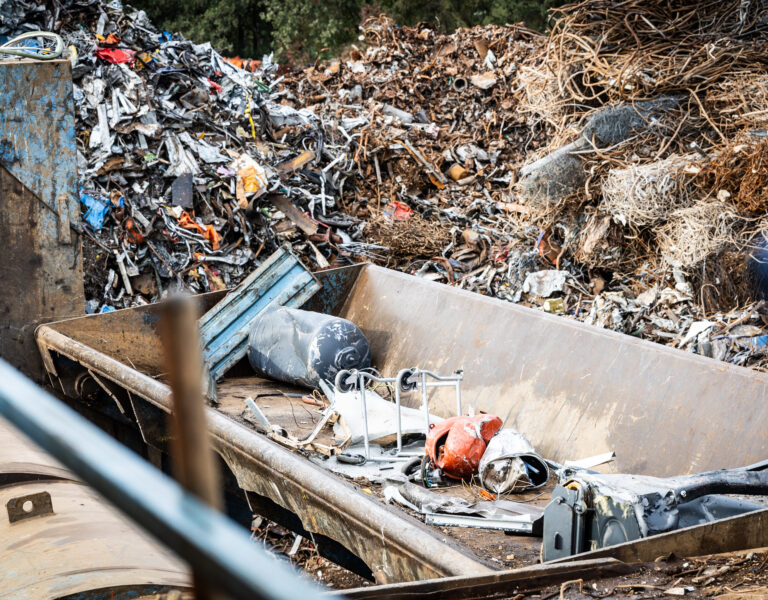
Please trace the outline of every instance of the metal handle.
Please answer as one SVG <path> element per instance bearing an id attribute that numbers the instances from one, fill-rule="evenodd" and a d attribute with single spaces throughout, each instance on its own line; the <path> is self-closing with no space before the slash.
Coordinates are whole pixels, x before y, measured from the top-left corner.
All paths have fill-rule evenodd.
<path id="1" fill-rule="evenodd" d="M 63 39 L 58 35 L 51 32 L 36 31 L 22 34 L 12 39 L 0 46 L 0 54 L 30 58 L 40 60 L 53 60 L 59 58 L 62 54 L 65 47 Z M 53 49 L 45 47 L 39 48 L 21 45 L 16 45 L 21 41 L 35 38 L 43 38 L 47 40 L 53 40 L 55 44 Z"/>

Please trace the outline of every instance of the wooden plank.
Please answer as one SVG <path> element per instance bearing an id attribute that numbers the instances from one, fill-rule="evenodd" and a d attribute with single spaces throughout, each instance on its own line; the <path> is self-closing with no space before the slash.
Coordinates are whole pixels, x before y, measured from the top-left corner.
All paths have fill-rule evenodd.
<path id="1" fill-rule="evenodd" d="M 464 576 L 352 589 L 334 593 L 349 599 L 370 600 L 412 600 L 416 599 L 441 600 L 465 600 L 503 598 L 508 598 L 522 591 L 535 589 L 552 585 L 569 580 L 583 578 L 597 579 L 607 576 L 622 575 L 636 570 L 639 566 L 628 565 L 613 559 L 598 559 L 575 562 L 567 565 L 546 564 L 476 576 Z"/>
<path id="2" fill-rule="evenodd" d="M 694 526 L 617 545 L 552 561 L 546 564 L 554 564 L 609 557 L 626 562 L 645 562 L 652 561 L 658 557 L 673 554 L 679 557 L 688 557 L 751 549 L 768 546 L 768 510 L 761 510 L 742 515 Z"/>

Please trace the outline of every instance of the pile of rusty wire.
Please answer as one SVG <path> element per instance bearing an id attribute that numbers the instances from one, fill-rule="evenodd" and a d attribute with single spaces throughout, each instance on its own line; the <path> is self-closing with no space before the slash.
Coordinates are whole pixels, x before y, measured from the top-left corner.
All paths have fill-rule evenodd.
<path id="1" fill-rule="evenodd" d="M 768 20 L 768 7 L 765 3 L 736 0 L 708 0 L 701 2 L 686 0 L 666 0 L 661 2 L 594 0 L 585 0 L 557 9 L 554 14 L 556 20 L 550 38 L 550 60 L 556 67 L 559 84 L 565 93 L 583 102 L 614 100 L 641 100 L 672 92 L 700 92 L 715 84 L 728 74 L 761 71 L 768 65 L 768 42 L 765 37 Z"/>

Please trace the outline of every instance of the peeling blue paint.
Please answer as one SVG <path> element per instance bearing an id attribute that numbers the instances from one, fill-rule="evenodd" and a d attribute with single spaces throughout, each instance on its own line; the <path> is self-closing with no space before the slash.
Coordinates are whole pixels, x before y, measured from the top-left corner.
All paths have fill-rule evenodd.
<path id="1" fill-rule="evenodd" d="M 41 200 L 52 207 L 57 207 L 57 198 L 62 195 L 66 196 L 70 222 L 79 221 L 79 205 L 76 190 L 76 158 L 74 152 L 61 152 L 61 148 L 75 148 L 75 123 L 69 61 L 54 61 L 49 63 L 27 60 L 0 61 L 0 163 Z M 58 217 L 47 210 L 48 214 L 40 213 L 39 223 L 54 242 L 57 238 Z"/>

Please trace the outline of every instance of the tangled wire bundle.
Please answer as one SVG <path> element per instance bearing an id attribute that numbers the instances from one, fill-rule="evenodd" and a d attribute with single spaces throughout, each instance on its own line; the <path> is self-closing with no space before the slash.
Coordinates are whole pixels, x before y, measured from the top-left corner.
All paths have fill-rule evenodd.
<path id="1" fill-rule="evenodd" d="M 692 159 L 688 157 L 673 156 L 664 160 L 648 164 L 620 169 L 612 169 L 602 182 L 602 209 L 613 216 L 615 220 L 635 228 L 649 226 L 665 220 L 672 211 L 683 208 L 690 203 L 689 194 L 685 188 L 683 170 Z"/>
<path id="2" fill-rule="evenodd" d="M 745 138 L 728 145 L 708 162 L 696 178 L 696 183 L 702 195 L 716 196 L 720 199 L 725 198 L 740 210 L 751 215 L 759 216 L 768 210 L 768 190 L 765 183 L 768 179 L 768 140 L 758 140 Z"/>
<path id="3" fill-rule="evenodd" d="M 406 221 L 392 220 L 382 215 L 372 220 L 369 225 L 368 234 L 376 243 L 389 248 L 392 256 L 397 257 L 400 262 L 406 263 L 414 259 L 428 259 L 434 256 L 439 255 L 452 238 L 450 224 L 445 224 L 439 221 L 428 221 L 416 213 Z"/>
<path id="4" fill-rule="evenodd" d="M 517 78 L 520 91 L 519 104 L 519 110 L 528 116 L 527 121 L 532 124 L 537 121 L 542 120 L 557 131 L 561 128 L 567 109 L 567 99 L 561 93 L 555 73 L 547 65 L 537 62 L 533 64 L 524 64 L 519 67 Z"/>
<path id="5" fill-rule="evenodd" d="M 725 73 L 739 71 L 745 73 L 763 71 L 768 63 L 765 38 L 761 33 L 768 22 L 768 5 L 762 1 L 714 0 L 695 2 L 688 0 L 666 0 L 657 2 L 601 0 L 585 0 L 554 11 L 561 16 L 553 28 L 550 39 L 550 62 L 558 72 L 560 85 L 571 97 L 586 102 L 597 100 L 641 100 L 676 91 L 701 91 L 720 79 Z"/>
<path id="6" fill-rule="evenodd" d="M 738 240 L 736 229 L 741 219 L 730 205 L 712 201 L 700 201 L 692 206 L 675 211 L 670 217 L 669 221 L 658 230 L 658 238 L 661 256 L 669 265 L 687 268 L 695 267 L 708 257 L 728 247 L 737 246 Z"/>
<path id="7" fill-rule="evenodd" d="M 721 130 L 731 129 L 768 128 L 768 73 L 748 74 L 736 73 L 713 86 L 706 93 L 704 103 L 709 114 Z"/>

